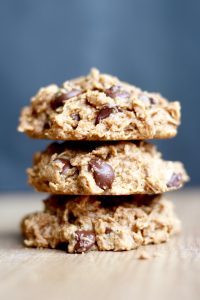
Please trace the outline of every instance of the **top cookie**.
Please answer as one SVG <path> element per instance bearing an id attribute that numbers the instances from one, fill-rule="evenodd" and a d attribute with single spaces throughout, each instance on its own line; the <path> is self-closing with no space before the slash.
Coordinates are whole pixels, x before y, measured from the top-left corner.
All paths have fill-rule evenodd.
<path id="1" fill-rule="evenodd" d="M 139 140 L 157 138 L 169 138 L 175 136 L 177 132 L 177 128 L 180 123 L 180 106 L 179 102 L 169 102 L 159 94 L 155 93 L 149 93 L 129 84 L 122 82 L 117 78 L 106 74 L 102 74 L 96 69 L 92 69 L 89 75 L 68 81 L 64 82 L 61 87 L 54 84 L 48 86 L 40 89 L 36 96 L 32 98 L 30 106 L 23 108 L 21 115 L 18 130 L 34 138 L 42 138 L 58 140 Z"/>

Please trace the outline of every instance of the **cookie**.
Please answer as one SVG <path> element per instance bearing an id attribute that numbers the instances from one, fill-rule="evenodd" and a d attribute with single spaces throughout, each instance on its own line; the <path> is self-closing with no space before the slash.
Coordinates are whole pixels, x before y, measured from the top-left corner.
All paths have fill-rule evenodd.
<path id="1" fill-rule="evenodd" d="M 25 237 L 24 242 L 26 246 L 42 248 L 61 248 L 70 253 L 80 253 L 92 250 L 111 250 L 115 251 L 135 249 L 142 245 L 163 243 L 167 241 L 171 235 L 180 231 L 180 223 L 174 212 L 172 203 L 158 196 L 139 195 L 122 197 L 118 196 L 111 197 L 85 196 L 73 196 L 53 195 L 44 201 L 45 207 L 44 212 L 38 212 L 30 214 L 23 219 L 22 224 L 22 231 Z"/>
<path id="2" fill-rule="evenodd" d="M 142 141 L 138 142 L 103 142 L 80 142 L 53 143 L 43 152 L 35 154 L 33 167 L 28 170 L 29 182 L 38 191 L 56 194 L 96 195 L 118 195 L 141 194 L 157 194 L 180 188 L 188 179 L 187 175 L 182 164 L 179 162 L 166 161 L 162 159 L 161 153 L 157 151 L 155 146 Z"/>
<path id="3" fill-rule="evenodd" d="M 24 108 L 21 114 L 18 130 L 34 138 L 43 138 L 57 140 L 140 140 L 158 138 L 169 138 L 175 136 L 180 122 L 180 106 L 179 102 L 169 102 L 159 94 L 146 92 L 132 85 L 122 82 L 118 78 L 105 74 L 100 74 L 98 70 L 92 69 L 89 75 L 87 76 L 64 82 L 61 87 L 54 84 L 48 86 L 40 89 L 32 99 L 30 106 Z"/>

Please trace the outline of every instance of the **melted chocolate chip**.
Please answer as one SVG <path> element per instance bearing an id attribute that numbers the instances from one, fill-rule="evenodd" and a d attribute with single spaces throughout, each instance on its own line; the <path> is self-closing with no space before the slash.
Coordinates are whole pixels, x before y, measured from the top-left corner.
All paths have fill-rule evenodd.
<path id="1" fill-rule="evenodd" d="M 59 162 L 63 163 L 63 165 L 62 172 L 61 172 L 63 175 L 72 167 L 69 160 L 65 158 L 58 158 L 53 161 L 55 162 Z"/>
<path id="2" fill-rule="evenodd" d="M 173 173 L 168 183 L 167 182 L 167 187 L 179 187 L 182 183 L 182 175 L 181 173 L 175 174 L 177 173 Z"/>
<path id="3" fill-rule="evenodd" d="M 114 180 L 115 175 L 113 170 L 111 166 L 103 161 L 103 160 L 96 158 L 94 159 L 92 159 L 89 163 L 89 169 L 93 174 L 94 179 L 96 183 L 101 189 L 105 190 L 111 187 Z"/>
<path id="4" fill-rule="evenodd" d="M 59 94 L 52 100 L 50 104 L 52 109 L 55 110 L 60 107 L 63 106 L 65 98 L 65 93 L 60 93 L 62 94 Z"/>
<path id="5" fill-rule="evenodd" d="M 96 118 L 95 125 L 99 124 L 101 120 L 102 120 L 110 116 L 110 115 L 113 111 L 113 108 L 111 107 L 105 106 L 105 107 L 101 109 L 98 113 L 97 117 Z"/>
<path id="6" fill-rule="evenodd" d="M 50 121 L 47 121 L 44 123 L 43 130 L 47 130 L 50 129 L 51 126 Z"/>
<path id="7" fill-rule="evenodd" d="M 89 250 L 95 243 L 95 235 L 93 231 L 89 230 L 78 230 L 74 233 L 76 234 L 75 239 L 76 237 L 76 243 L 74 247 L 74 252 L 79 253 L 85 252 Z"/>
<path id="8" fill-rule="evenodd" d="M 112 229 L 108 227 L 106 227 L 105 234 L 110 234 L 112 231 Z"/>
<path id="9" fill-rule="evenodd" d="M 67 92 L 61 91 L 63 92 L 57 93 L 57 94 L 53 100 L 51 102 L 51 107 L 54 111 L 55 110 L 59 107 L 63 106 L 64 102 L 69 99 L 73 97 L 77 96 L 81 94 L 81 90 L 77 89 L 73 89 L 70 91 L 65 91 Z"/>
<path id="10" fill-rule="evenodd" d="M 101 121 L 102 120 L 110 116 L 111 113 L 117 112 L 121 112 L 121 109 L 116 106 L 117 107 L 114 107 L 104 106 L 98 113 L 96 118 L 95 125 L 99 124 Z"/>
<path id="11" fill-rule="evenodd" d="M 72 119 L 76 121 L 80 121 L 80 115 L 78 113 L 74 113 L 70 115 Z"/>
<path id="12" fill-rule="evenodd" d="M 37 117 L 38 114 L 35 108 L 32 108 L 32 115 L 33 117 Z"/>
<path id="13" fill-rule="evenodd" d="M 151 97 L 149 97 L 150 103 L 153 104 L 157 104 L 157 102 L 155 98 Z"/>
<path id="14" fill-rule="evenodd" d="M 77 217 L 71 212 L 69 212 L 68 215 L 68 222 L 71 224 L 75 224 L 75 222 L 77 219 Z"/>
<path id="15" fill-rule="evenodd" d="M 81 90 L 77 89 L 72 89 L 72 90 L 67 92 L 65 95 L 65 100 L 67 100 L 73 97 L 80 95 L 82 92 Z"/>
<path id="16" fill-rule="evenodd" d="M 113 86 L 111 87 L 105 91 L 106 95 L 114 99 L 115 98 L 128 98 L 130 96 L 129 92 L 128 92 L 124 90 L 119 86 Z"/>

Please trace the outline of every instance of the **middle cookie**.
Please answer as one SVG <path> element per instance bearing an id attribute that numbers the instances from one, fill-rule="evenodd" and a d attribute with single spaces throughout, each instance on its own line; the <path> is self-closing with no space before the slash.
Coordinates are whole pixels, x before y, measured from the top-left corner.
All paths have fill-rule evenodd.
<path id="1" fill-rule="evenodd" d="M 182 163 L 163 160 L 160 152 L 158 152 L 155 146 L 145 142 L 112 142 L 108 143 L 88 142 L 66 142 L 62 143 L 52 143 L 44 152 L 36 153 L 34 160 L 33 168 L 28 169 L 29 183 L 39 191 L 58 194 L 95 195 L 118 195 L 141 194 L 157 194 L 180 188 L 188 179 L 187 174 L 183 167 Z"/>

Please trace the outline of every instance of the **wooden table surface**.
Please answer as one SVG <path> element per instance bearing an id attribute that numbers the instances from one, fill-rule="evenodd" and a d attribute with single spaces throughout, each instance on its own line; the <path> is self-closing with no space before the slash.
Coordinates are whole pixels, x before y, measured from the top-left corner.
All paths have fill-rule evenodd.
<path id="1" fill-rule="evenodd" d="M 125 252 L 96 252 L 84 254 L 67 254 L 61 251 L 53 250 L 47 250 L 27 249 L 23 247 L 19 229 L 19 221 L 24 214 L 40 209 L 41 205 L 40 199 L 46 196 L 37 194 L 6 194 L 0 195 L 0 300 L 36 299 L 49 300 L 54 299 L 58 300 L 67 299 L 71 300 L 75 299 L 88 300 L 109 299 L 113 300 L 124 299 L 162 299 L 166 300 L 181 299 L 200 299 L 200 190 L 185 190 L 185 191 L 168 194 L 168 198 L 174 199 L 176 210 L 183 223 L 182 235 L 173 238 L 169 243 L 156 246 L 149 246 L 145 248 L 152 257 L 146 261 L 138 259 L 142 250 L 137 250 Z"/>

